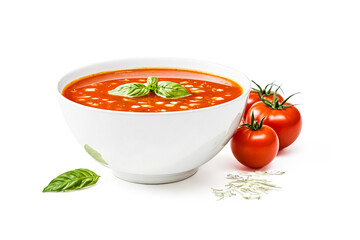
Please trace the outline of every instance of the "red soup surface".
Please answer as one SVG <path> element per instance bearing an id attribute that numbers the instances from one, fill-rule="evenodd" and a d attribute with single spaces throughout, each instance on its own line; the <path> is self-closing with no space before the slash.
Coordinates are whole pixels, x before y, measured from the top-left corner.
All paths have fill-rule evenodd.
<path id="1" fill-rule="evenodd" d="M 241 86 L 232 80 L 218 76 L 206 73 L 190 70 L 163 68 L 143 68 L 139 69 L 132 69 L 103 72 L 83 77 L 68 84 L 63 90 L 62 94 L 70 100 L 83 105 L 108 110 L 138 112 L 165 112 L 180 111 L 204 108 L 224 103 L 232 100 L 240 96 L 243 91 Z M 121 85 L 129 83 L 146 83 L 149 76 L 158 77 L 159 82 L 164 81 L 168 81 L 178 83 L 184 86 L 191 95 L 182 98 L 170 99 L 161 97 L 152 92 L 147 95 L 139 97 L 125 97 L 108 94 L 108 91 L 112 90 Z"/>

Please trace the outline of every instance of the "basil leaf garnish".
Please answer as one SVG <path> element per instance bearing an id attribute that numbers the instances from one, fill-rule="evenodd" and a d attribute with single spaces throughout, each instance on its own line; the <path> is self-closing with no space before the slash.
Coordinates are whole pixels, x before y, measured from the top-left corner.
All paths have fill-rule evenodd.
<path id="1" fill-rule="evenodd" d="M 159 96 L 166 98 L 180 98 L 185 97 L 191 95 L 186 89 L 185 87 L 180 84 L 172 82 L 166 81 L 162 82 L 158 82 L 158 77 L 148 77 L 146 85 L 139 83 L 132 83 L 121 85 L 110 91 L 108 91 L 109 94 L 127 97 L 138 97 L 146 95 L 150 92 L 153 92 Z"/>
<path id="2" fill-rule="evenodd" d="M 158 78 L 156 77 L 148 77 L 147 80 L 147 88 L 151 91 L 155 91 L 158 85 Z"/>
<path id="3" fill-rule="evenodd" d="M 166 81 L 162 82 L 159 82 L 158 85 L 157 89 L 153 92 L 158 95 L 165 98 L 178 98 L 185 97 L 191 95 L 186 89 L 185 87 L 180 84 L 172 82 Z"/>
<path id="4" fill-rule="evenodd" d="M 84 147 L 87 153 L 97 161 L 102 164 L 107 166 L 108 164 L 103 158 L 101 154 L 91 147 L 89 145 L 85 144 Z"/>
<path id="5" fill-rule="evenodd" d="M 139 83 L 131 83 L 127 84 L 121 85 L 110 91 L 108 93 L 112 95 L 115 95 L 127 97 L 138 97 L 143 96 L 148 94 L 150 90 L 143 84 Z"/>
<path id="6" fill-rule="evenodd" d="M 77 169 L 70 171 L 66 172 L 58 176 L 51 181 L 43 190 L 43 192 L 63 192 L 73 190 L 79 190 L 90 186 L 95 184 L 98 180 L 100 176 L 99 176 L 91 170 L 85 169 L 79 168 L 81 169 Z"/>

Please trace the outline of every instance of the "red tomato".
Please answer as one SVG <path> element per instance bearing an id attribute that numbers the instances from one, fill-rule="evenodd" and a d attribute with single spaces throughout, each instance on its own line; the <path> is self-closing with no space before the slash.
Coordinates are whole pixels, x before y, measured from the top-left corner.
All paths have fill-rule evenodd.
<path id="1" fill-rule="evenodd" d="M 290 104 L 286 102 L 278 103 L 271 107 L 263 102 L 256 102 L 250 109 L 246 116 L 246 121 L 248 124 L 251 120 L 251 115 L 249 114 L 253 112 L 256 120 L 261 119 L 266 116 L 263 124 L 267 125 L 274 129 L 278 136 L 280 145 L 279 148 L 280 150 L 292 144 L 296 140 L 299 135 L 301 131 L 302 125 L 302 120 L 301 115 L 297 108 Z"/>
<path id="2" fill-rule="evenodd" d="M 248 167 L 255 168 L 260 168 L 270 163 L 274 159 L 278 152 L 279 146 L 279 141 L 277 136 L 274 130 L 270 127 L 262 124 L 263 120 L 258 125 L 257 121 L 252 121 L 252 123 L 247 125 L 246 124 L 237 129 L 231 140 L 231 149 L 235 157 L 239 162 Z"/>
<path id="3" fill-rule="evenodd" d="M 257 102 L 262 101 L 260 99 L 257 91 L 251 90 L 249 94 L 249 95 L 248 99 L 247 104 L 244 111 L 244 116 L 246 116 L 248 112 L 248 111 L 253 104 Z M 273 92 L 269 95 L 265 95 L 260 93 L 264 99 L 265 98 L 267 100 L 272 102 L 274 97 Z M 277 96 L 280 101 L 282 101 L 284 100 L 282 96 L 278 93 L 277 92 Z"/>

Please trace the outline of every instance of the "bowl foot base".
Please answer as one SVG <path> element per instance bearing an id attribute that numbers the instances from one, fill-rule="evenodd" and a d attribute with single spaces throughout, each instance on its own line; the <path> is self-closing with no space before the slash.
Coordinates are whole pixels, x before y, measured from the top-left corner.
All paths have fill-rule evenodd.
<path id="1" fill-rule="evenodd" d="M 133 174 L 118 172 L 113 171 L 114 175 L 119 178 L 123 180 L 135 183 L 148 184 L 162 184 L 175 182 L 183 180 L 188 178 L 195 174 L 197 172 L 198 168 L 197 168 L 184 172 L 172 174 L 156 175 L 149 175 Z"/>

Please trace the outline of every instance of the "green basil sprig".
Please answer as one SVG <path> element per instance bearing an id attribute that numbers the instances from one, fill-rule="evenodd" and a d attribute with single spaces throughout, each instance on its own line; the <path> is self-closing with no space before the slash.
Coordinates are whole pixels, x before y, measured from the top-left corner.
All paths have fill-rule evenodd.
<path id="1" fill-rule="evenodd" d="M 154 92 L 155 94 L 164 98 L 180 98 L 185 97 L 191 95 L 186 89 L 185 87 L 180 84 L 172 82 L 166 81 L 162 82 L 158 82 L 158 77 L 148 77 L 146 84 L 136 83 L 132 83 L 121 85 L 112 90 L 107 93 L 114 95 L 128 97 L 138 97 L 146 95 L 150 92 Z"/>
<path id="2" fill-rule="evenodd" d="M 165 81 L 159 83 L 155 91 L 153 92 L 158 95 L 165 98 L 178 98 L 187 96 L 191 95 L 186 89 L 186 88 L 179 84 L 173 82 Z"/>
<path id="3" fill-rule="evenodd" d="M 156 77 L 148 77 L 147 80 L 147 85 L 146 83 L 147 88 L 151 91 L 155 91 L 157 89 L 158 83 L 158 78 Z"/>
<path id="4" fill-rule="evenodd" d="M 138 97 L 143 96 L 148 94 L 150 90 L 144 84 L 138 83 L 131 83 L 127 84 L 121 85 L 114 89 L 108 92 L 109 94 L 114 95 L 122 96 L 127 97 Z"/>
<path id="5" fill-rule="evenodd" d="M 64 192 L 72 190 L 79 190 L 92 185 L 96 184 L 100 176 L 99 176 L 91 170 L 85 169 L 79 168 L 81 169 L 77 169 L 70 171 L 66 172 L 58 176 L 51 181 L 43 190 L 43 192 Z"/>

